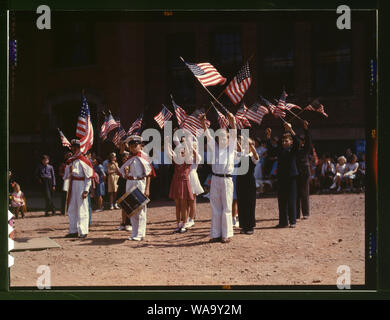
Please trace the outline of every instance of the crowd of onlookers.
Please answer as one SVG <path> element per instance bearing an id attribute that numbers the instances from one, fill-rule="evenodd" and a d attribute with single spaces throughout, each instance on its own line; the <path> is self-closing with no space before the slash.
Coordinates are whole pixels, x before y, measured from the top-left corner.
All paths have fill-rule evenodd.
<path id="1" fill-rule="evenodd" d="M 319 158 L 314 149 L 310 157 L 310 193 L 363 192 L 365 183 L 365 154 L 354 155 L 349 147 L 343 155 L 331 155 L 327 152 Z M 119 168 L 129 157 L 129 153 L 124 151 L 119 154 L 112 152 L 104 160 L 93 152 L 89 152 L 86 156 L 90 159 L 98 178 L 93 181 L 90 192 L 91 208 L 98 212 L 108 209 L 119 209 L 116 200 L 124 194 L 126 181 L 119 175 Z M 53 191 L 61 192 L 61 214 L 65 214 L 66 192 L 63 191 L 62 180 L 67 159 L 71 156 L 71 152 L 65 153 L 64 162 L 59 165 L 57 186 L 53 167 L 49 164 L 50 158 L 46 155 L 42 156 L 42 160 L 35 173 L 37 182 L 41 187 L 45 200 L 45 211 L 47 216 L 51 211 L 54 215 L 56 210 L 53 203 Z M 258 196 L 275 193 L 277 184 L 276 178 L 277 172 L 277 158 L 268 154 L 265 140 L 255 139 L 256 149 L 260 159 L 254 171 Z M 168 163 L 162 146 L 160 157 L 160 163 L 153 163 L 156 176 L 151 182 L 151 200 L 169 200 L 169 188 L 174 171 L 173 165 Z M 23 218 L 26 209 L 26 200 L 20 186 L 13 178 L 10 171 L 9 182 L 10 206 L 15 213 L 17 218 L 19 212 Z M 211 176 L 211 164 L 198 164 L 198 175 L 205 191 L 203 197 L 208 198 Z M 278 137 L 274 136 L 271 141 L 272 144 L 278 145 Z M 203 157 L 207 160 L 207 150 Z"/>

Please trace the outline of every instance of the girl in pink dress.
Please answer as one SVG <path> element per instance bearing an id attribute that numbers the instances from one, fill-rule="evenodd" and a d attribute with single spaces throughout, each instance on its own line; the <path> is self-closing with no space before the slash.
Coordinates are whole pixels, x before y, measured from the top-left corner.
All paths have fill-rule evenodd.
<path id="1" fill-rule="evenodd" d="M 189 176 L 192 164 L 193 163 L 184 158 L 191 153 L 188 147 L 192 144 L 184 143 L 177 148 L 182 148 L 181 152 L 175 153 L 172 148 L 167 138 L 165 144 L 168 146 L 168 154 L 171 158 L 173 162 L 175 170 L 174 173 L 170 188 L 169 197 L 175 200 L 176 209 L 176 213 L 177 227 L 174 231 L 175 233 L 178 232 L 183 233 L 187 231 L 184 226 L 187 220 L 187 212 L 188 201 L 193 201 L 194 198 L 190 183 Z"/>

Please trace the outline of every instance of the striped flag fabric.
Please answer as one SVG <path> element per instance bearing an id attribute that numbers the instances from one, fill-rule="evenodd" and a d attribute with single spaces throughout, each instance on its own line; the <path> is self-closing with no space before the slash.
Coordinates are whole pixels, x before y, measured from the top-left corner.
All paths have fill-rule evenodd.
<path id="1" fill-rule="evenodd" d="M 118 130 L 115 133 L 112 139 L 112 143 L 113 142 L 115 146 L 119 147 L 119 144 L 122 139 L 122 138 L 126 136 L 126 131 L 124 130 L 122 126 L 120 126 Z"/>
<path id="2" fill-rule="evenodd" d="M 262 100 L 271 113 L 272 114 L 274 114 L 274 112 L 276 108 L 277 107 L 265 98 L 263 97 L 261 97 Z"/>
<path id="3" fill-rule="evenodd" d="M 224 91 L 235 105 L 239 103 L 242 99 L 250 85 L 252 81 L 250 73 L 249 65 L 248 61 L 239 71 L 238 73 L 229 84 Z"/>
<path id="4" fill-rule="evenodd" d="M 115 120 L 111 113 L 109 115 L 105 117 L 105 120 L 101 128 L 100 137 L 101 137 L 103 141 L 107 138 L 108 134 L 113 130 L 119 127 L 120 125 L 120 121 Z"/>
<path id="5" fill-rule="evenodd" d="M 229 126 L 229 122 L 227 118 L 213 105 L 214 108 L 217 114 L 218 120 L 218 122 L 220 126 L 220 128 L 224 129 L 228 127 Z"/>
<path id="6" fill-rule="evenodd" d="M 65 136 L 62 131 L 58 128 L 58 131 L 60 136 L 61 142 L 63 147 L 68 147 L 69 149 L 71 148 L 71 144 L 67 138 Z"/>
<path id="7" fill-rule="evenodd" d="M 244 104 L 236 113 L 235 117 L 237 128 L 238 129 L 242 129 L 246 127 L 251 127 L 251 125 L 249 121 L 246 116 L 246 114 L 248 109 Z"/>
<path id="8" fill-rule="evenodd" d="M 82 105 L 76 128 L 76 135 L 80 140 L 80 152 L 85 153 L 93 146 L 93 138 L 94 134 L 93 127 L 91 121 L 90 113 L 88 103 L 85 95 L 82 95 Z"/>
<path id="9" fill-rule="evenodd" d="M 193 134 L 194 136 L 198 136 L 202 134 L 203 132 L 203 128 L 200 120 L 199 117 L 202 112 L 201 110 L 196 110 L 183 121 L 180 127 L 187 130 Z M 210 127 L 210 121 L 206 119 L 206 127 Z"/>
<path id="10" fill-rule="evenodd" d="M 258 124 L 261 124 L 262 120 L 265 115 L 269 113 L 269 110 L 265 107 L 259 104 L 260 103 L 255 103 L 252 107 L 247 110 L 246 117 L 247 119 L 252 121 Z"/>
<path id="11" fill-rule="evenodd" d="M 154 118 L 154 119 L 160 127 L 162 129 L 165 125 L 166 121 L 169 121 L 173 115 L 164 105 L 163 108 Z"/>
<path id="12" fill-rule="evenodd" d="M 287 94 L 285 90 L 283 90 L 283 91 L 279 100 L 278 99 L 277 107 L 283 110 L 286 108 L 286 102 Z"/>
<path id="13" fill-rule="evenodd" d="M 300 110 L 301 110 L 303 109 L 299 106 L 291 103 L 286 103 L 285 108 L 285 109 L 290 110 L 294 108 L 296 108 Z"/>
<path id="14" fill-rule="evenodd" d="M 187 114 L 184 109 L 177 105 L 173 99 L 173 97 L 171 97 L 172 101 L 172 104 L 174 108 L 175 113 L 178 121 L 179 127 L 183 121 L 187 118 Z"/>
<path id="15" fill-rule="evenodd" d="M 213 86 L 219 84 L 223 85 L 226 81 L 226 77 L 225 79 L 217 70 L 214 66 L 209 63 L 192 63 L 184 62 L 198 80 L 202 83 L 203 86 Z"/>
<path id="16" fill-rule="evenodd" d="M 143 118 L 143 114 L 141 114 L 135 121 L 128 130 L 127 135 L 132 135 L 134 133 L 138 132 L 142 126 Z"/>

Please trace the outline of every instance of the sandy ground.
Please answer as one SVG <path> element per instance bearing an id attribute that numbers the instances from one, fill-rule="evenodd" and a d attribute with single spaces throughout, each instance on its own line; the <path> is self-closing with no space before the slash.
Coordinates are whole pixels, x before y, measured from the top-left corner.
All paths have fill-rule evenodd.
<path id="1" fill-rule="evenodd" d="M 120 219 L 120 210 L 106 211 L 93 214 L 93 224 L 87 239 L 65 239 L 68 225 L 66 216 L 43 217 L 43 212 L 27 213 L 27 218 L 16 220 L 17 238 L 49 237 L 61 245 L 61 248 L 36 251 L 14 252 L 15 264 L 11 269 L 11 286 L 36 286 L 38 265 L 49 265 L 51 272 L 51 286 L 112 286 L 157 285 L 161 286 L 182 285 L 336 285 L 338 265 L 346 265 L 350 267 L 352 285 L 364 284 L 365 264 L 364 231 L 364 194 L 343 194 L 339 195 L 311 195 L 311 219 L 298 221 L 296 228 L 276 229 L 272 228 L 277 224 L 277 203 L 275 198 L 258 199 L 256 210 L 257 225 L 253 236 L 239 234 L 239 229 L 235 229 L 235 234 L 231 243 L 208 243 L 209 237 L 211 210 L 209 203 L 199 203 L 196 225 L 184 234 L 173 234 L 175 214 L 173 202 L 152 203 L 148 211 L 147 237 L 143 242 L 128 241 L 130 233 L 126 231 L 117 231 Z"/>

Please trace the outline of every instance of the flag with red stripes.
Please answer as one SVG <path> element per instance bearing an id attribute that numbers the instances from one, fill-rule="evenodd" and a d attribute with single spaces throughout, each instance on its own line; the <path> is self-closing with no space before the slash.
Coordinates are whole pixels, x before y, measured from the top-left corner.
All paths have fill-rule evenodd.
<path id="1" fill-rule="evenodd" d="M 200 136 L 203 132 L 203 128 L 201 122 L 199 118 L 202 112 L 203 111 L 199 110 L 194 111 L 191 115 L 187 116 L 181 124 L 180 127 L 189 131 L 195 136 Z M 206 119 L 206 127 L 210 127 L 210 121 Z"/>
<path id="2" fill-rule="evenodd" d="M 174 109 L 177 119 L 179 126 L 180 126 L 183 121 L 187 118 L 187 114 L 185 110 L 176 104 L 172 97 L 171 96 L 172 100 L 172 104 L 174 108 Z"/>
<path id="3" fill-rule="evenodd" d="M 286 108 L 286 102 L 287 94 L 285 90 L 283 90 L 283 91 L 279 100 L 278 99 L 277 107 L 283 110 Z"/>
<path id="4" fill-rule="evenodd" d="M 162 129 L 165 125 L 166 121 L 169 121 L 173 115 L 164 105 L 163 108 L 154 118 L 154 119 L 160 127 Z"/>
<path id="5" fill-rule="evenodd" d="M 213 105 L 214 108 L 217 114 L 218 119 L 217 119 L 220 126 L 220 128 L 224 129 L 228 127 L 229 126 L 229 122 L 227 118 Z"/>
<path id="6" fill-rule="evenodd" d="M 229 84 L 224 91 L 235 105 L 239 103 L 242 99 L 250 85 L 252 81 L 249 68 L 249 63 L 247 62 L 239 71 L 238 73 Z"/>
<path id="7" fill-rule="evenodd" d="M 71 146 L 71 145 L 69 141 L 65 136 L 62 131 L 58 128 L 58 131 L 60 135 L 61 142 L 63 147 L 68 147 L 70 150 Z"/>
<path id="8" fill-rule="evenodd" d="M 76 128 L 76 137 L 80 138 L 80 149 L 82 153 L 86 153 L 93 145 L 93 137 L 94 133 L 93 128 L 91 121 L 90 113 L 88 103 L 84 94 L 82 97 L 82 104 L 80 116 L 79 116 Z"/>
<path id="9" fill-rule="evenodd" d="M 131 135 L 136 133 L 141 130 L 140 129 L 142 125 L 143 121 L 143 114 L 141 114 L 131 126 L 128 131 L 127 134 L 127 135 Z"/>
<path id="10" fill-rule="evenodd" d="M 269 101 L 263 97 L 261 97 L 262 100 L 271 113 L 271 114 L 275 114 L 274 113 L 276 109 L 276 106 Z"/>
<path id="11" fill-rule="evenodd" d="M 286 103 L 285 108 L 285 109 L 290 110 L 294 108 L 296 108 L 300 110 L 301 110 L 303 109 L 299 106 L 291 103 Z"/>
<path id="12" fill-rule="evenodd" d="M 192 63 L 184 62 L 187 66 L 192 72 L 197 79 L 205 86 L 211 86 L 219 84 L 223 85 L 226 81 L 226 77 L 225 79 L 217 70 L 214 66 L 209 63 Z"/>
<path id="13" fill-rule="evenodd" d="M 246 116 L 246 114 L 248 109 L 243 103 L 243 105 L 236 113 L 235 117 L 237 128 L 238 129 L 242 129 L 246 127 L 251 127 L 251 125 L 249 121 Z"/>
<path id="14" fill-rule="evenodd" d="M 260 103 L 255 103 L 252 107 L 248 109 L 246 115 L 247 119 L 252 121 L 258 124 L 261 124 L 262 120 L 265 115 L 269 113 L 269 111 L 266 107 L 259 104 Z"/>

